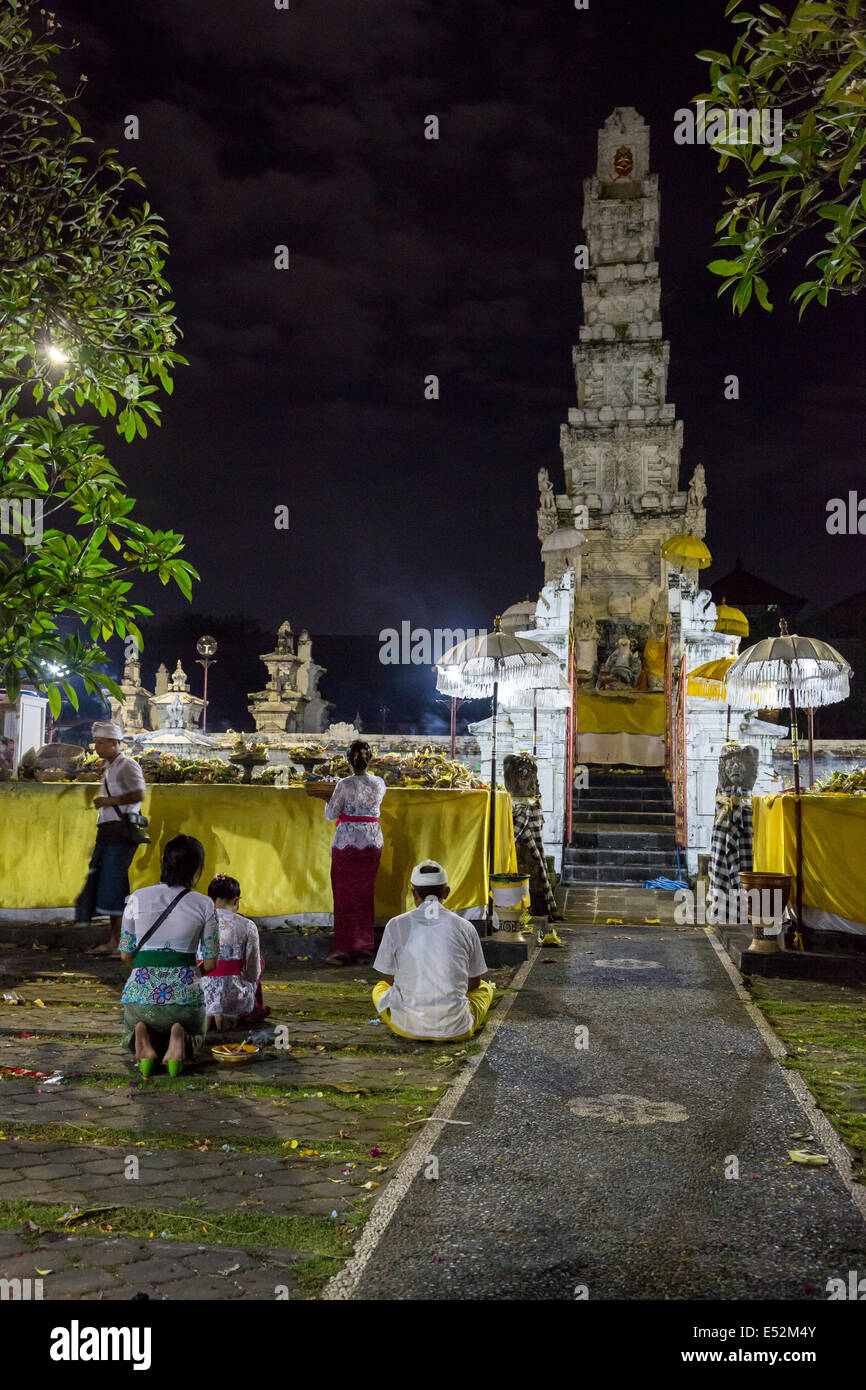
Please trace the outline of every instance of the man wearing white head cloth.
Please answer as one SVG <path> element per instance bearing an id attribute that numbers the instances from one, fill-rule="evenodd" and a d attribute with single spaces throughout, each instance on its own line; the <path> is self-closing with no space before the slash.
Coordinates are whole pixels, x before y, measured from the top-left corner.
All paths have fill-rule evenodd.
<path id="1" fill-rule="evenodd" d="M 373 967 L 385 977 L 373 988 L 373 1000 L 384 1022 L 398 1035 L 418 1040 L 466 1041 L 484 1023 L 496 986 L 483 978 L 487 968 L 477 931 L 471 922 L 442 906 L 450 891 L 445 870 L 436 861 L 424 861 L 414 867 L 410 878 L 415 908 L 388 921 Z"/>
<path id="2" fill-rule="evenodd" d="M 84 887 L 75 904 L 76 925 L 89 926 L 94 916 L 110 916 L 110 932 L 108 941 L 91 949 L 94 954 L 117 954 L 122 916 L 130 890 L 128 872 L 138 844 L 130 842 L 127 815 L 139 812 L 146 786 L 140 765 L 121 751 L 123 728 L 111 721 L 98 721 L 91 727 L 95 751 L 104 761 L 102 793 L 94 799 L 93 806 L 98 810 L 96 840 Z"/>

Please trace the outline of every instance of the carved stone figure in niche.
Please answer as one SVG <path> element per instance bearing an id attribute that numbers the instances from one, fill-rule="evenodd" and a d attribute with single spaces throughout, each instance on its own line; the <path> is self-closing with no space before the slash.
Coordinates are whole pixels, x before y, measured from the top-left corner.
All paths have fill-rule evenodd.
<path id="1" fill-rule="evenodd" d="M 597 364 L 591 365 L 584 381 L 583 403 L 586 408 L 599 408 L 605 404 L 605 381 L 603 368 Z"/>
<path id="2" fill-rule="evenodd" d="M 629 363 L 611 368 L 609 374 L 608 397 L 607 403 L 616 408 L 627 408 L 633 404 L 633 368 Z"/>
<path id="3" fill-rule="evenodd" d="M 557 524 L 556 505 L 553 486 L 547 468 L 543 467 L 538 470 L 538 483 L 540 495 L 540 505 L 537 513 L 538 523 L 538 539 L 543 542 L 556 528 Z"/>
<path id="4" fill-rule="evenodd" d="M 596 640 L 598 636 L 598 630 L 589 589 L 584 586 L 579 592 L 575 603 L 574 616 L 574 631 L 576 639 L 584 641 Z"/>
<path id="5" fill-rule="evenodd" d="M 633 639 L 623 635 L 617 641 L 600 669 L 597 684 L 599 690 L 633 689 L 637 685 L 642 667 L 641 659 L 634 650 Z"/>
<path id="6" fill-rule="evenodd" d="M 649 635 L 645 644 L 643 654 L 643 664 L 646 675 L 646 689 L 656 692 L 664 690 L 665 684 L 667 607 L 664 592 L 660 590 L 652 609 L 649 626 Z"/>
<path id="7" fill-rule="evenodd" d="M 292 631 L 290 622 L 287 620 L 278 628 L 276 651 L 280 654 L 288 654 L 291 650 Z"/>
<path id="8" fill-rule="evenodd" d="M 707 495 L 707 489 L 705 483 L 705 470 L 703 464 L 697 464 L 689 485 L 688 494 L 688 503 L 690 507 L 702 508 Z"/>
<path id="9" fill-rule="evenodd" d="M 628 465 L 622 458 L 617 460 L 615 471 L 615 501 L 619 506 L 628 502 L 630 493 L 630 481 Z"/>
<path id="10" fill-rule="evenodd" d="M 648 366 L 640 370 L 638 377 L 638 391 L 637 402 L 641 405 L 651 405 L 659 403 L 661 399 L 660 386 L 661 374 L 658 368 Z"/>
<path id="11" fill-rule="evenodd" d="M 555 513 L 556 506 L 553 486 L 547 467 L 541 467 L 538 473 L 538 483 L 540 495 L 540 510 Z"/>

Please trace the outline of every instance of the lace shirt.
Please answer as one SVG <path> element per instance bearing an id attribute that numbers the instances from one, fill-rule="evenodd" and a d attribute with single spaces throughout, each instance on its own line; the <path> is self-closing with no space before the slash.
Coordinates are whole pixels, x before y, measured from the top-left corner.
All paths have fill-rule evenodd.
<path id="1" fill-rule="evenodd" d="M 219 960 L 241 962 L 241 974 L 222 976 L 206 975 L 201 980 L 207 1015 L 236 1018 L 252 1011 L 255 1001 L 256 988 L 261 972 L 259 934 L 255 923 L 237 913 L 224 909 L 217 909 L 219 928 Z"/>
<path id="2" fill-rule="evenodd" d="M 376 817 L 375 823 L 345 823 L 337 826 L 331 850 L 348 848 L 364 849 L 370 847 L 383 848 L 384 842 L 378 818 L 381 804 L 386 791 L 386 785 L 382 778 L 366 773 L 347 776 L 339 780 L 332 795 L 325 808 L 327 820 L 336 821 L 340 815 L 368 817 Z"/>

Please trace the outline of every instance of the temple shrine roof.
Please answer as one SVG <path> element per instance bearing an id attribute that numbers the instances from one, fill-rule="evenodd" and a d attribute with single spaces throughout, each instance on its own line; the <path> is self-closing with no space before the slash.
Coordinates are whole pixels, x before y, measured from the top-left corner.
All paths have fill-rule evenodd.
<path id="1" fill-rule="evenodd" d="M 794 595 L 748 571 L 743 566 L 741 558 L 737 557 L 735 568 L 727 575 L 707 585 L 716 603 L 724 601 L 742 609 L 767 607 L 775 604 L 781 609 L 797 612 L 803 607 L 806 601 L 803 597 Z"/>

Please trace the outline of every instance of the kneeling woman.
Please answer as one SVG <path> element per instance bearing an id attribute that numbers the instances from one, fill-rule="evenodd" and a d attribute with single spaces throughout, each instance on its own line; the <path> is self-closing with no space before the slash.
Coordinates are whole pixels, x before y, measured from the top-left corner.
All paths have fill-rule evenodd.
<path id="1" fill-rule="evenodd" d="M 123 1045 L 135 1054 L 142 1076 L 149 1076 L 160 1056 L 172 1077 L 181 1074 L 184 1059 L 191 1059 L 203 1044 L 206 1027 L 205 1003 L 195 955 L 199 949 L 201 971 L 208 975 L 216 966 L 219 950 L 219 927 L 212 899 L 192 890 L 204 867 L 204 846 L 192 836 L 178 835 L 165 846 L 159 884 L 137 890 L 127 900 L 121 925 L 120 953 L 131 972 L 121 998 L 124 1009 Z"/>

